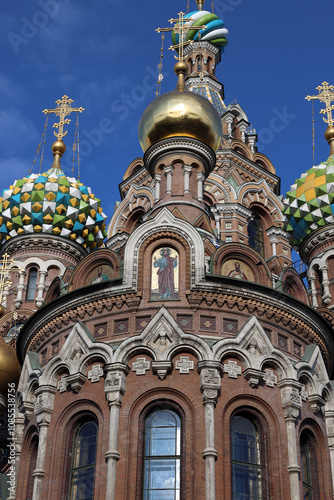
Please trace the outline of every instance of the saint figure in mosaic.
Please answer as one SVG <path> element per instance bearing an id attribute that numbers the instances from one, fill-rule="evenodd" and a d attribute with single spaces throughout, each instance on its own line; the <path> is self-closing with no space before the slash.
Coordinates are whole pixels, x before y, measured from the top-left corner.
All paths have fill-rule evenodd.
<path id="1" fill-rule="evenodd" d="M 157 251 L 153 256 L 152 288 L 152 294 L 151 298 L 154 300 L 167 299 L 173 299 L 178 298 L 178 291 L 175 282 L 175 269 L 178 264 L 178 256 L 176 252 L 174 256 L 172 256 L 172 248 L 162 248 L 158 253 L 161 257 L 157 258 Z"/>

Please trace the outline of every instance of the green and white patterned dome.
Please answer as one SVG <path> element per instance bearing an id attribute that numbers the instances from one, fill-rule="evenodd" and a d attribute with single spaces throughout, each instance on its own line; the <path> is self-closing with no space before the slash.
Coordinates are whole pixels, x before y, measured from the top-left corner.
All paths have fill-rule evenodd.
<path id="1" fill-rule="evenodd" d="M 286 195 L 283 212 L 286 217 L 284 228 L 292 238 L 292 245 L 297 249 L 307 235 L 319 228 L 329 224 L 334 223 L 334 155 L 331 155 L 326 162 L 323 162 L 309 170 L 299 178 Z"/>
<path id="2" fill-rule="evenodd" d="M 92 194 L 91 189 L 72 177 L 67 177 L 60 168 L 53 167 L 41 175 L 33 174 L 20 180 L 16 180 L 9 188 L 4 190 L 0 199 L 0 238 L 1 244 L 11 238 L 22 235 L 38 233 L 51 234 L 71 239 L 81 245 L 88 250 L 101 246 L 106 235 L 105 226 L 106 217 L 100 205 L 101 201 Z"/>

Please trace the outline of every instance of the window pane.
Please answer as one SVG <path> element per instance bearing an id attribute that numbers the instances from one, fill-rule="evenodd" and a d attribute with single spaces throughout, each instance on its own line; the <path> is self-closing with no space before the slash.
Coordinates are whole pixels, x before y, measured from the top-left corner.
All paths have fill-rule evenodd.
<path id="1" fill-rule="evenodd" d="M 240 416 L 237 416 L 232 419 L 231 427 L 232 435 L 232 488 L 234 500 L 260 500 L 262 497 L 260 449 L 260 434 L 255 424 L 251 419 Z"/>
<path id="2" fill-rule="evenodd" d="M 149 416 L 146 420 L 145 450 L 144 469 L 144 500 L 179 500 L 180 480 L 180 418 L 176 413 L 169 410 L 159 410 Z"/>
<path id="3" fill-rule="evenodd" d="M 37 277 L 37 271 L 36 269 L 32 269 L 29 273 L 28 284 L 27 292 L 27 296 L 26 300 L 29 301 L 33 301 L 34 299 L 36 287 Z"/>
<path id="4" fill-rule="evenodd" d="M 175 455 L 176 437 L 175 428 L 166 427 L 168 428 L 160 428 L 151 430 L 151 444 L 150 455 Z"/>
<path id="5" fill-rule="evenodd" d="M 245 499 L 256 500 L 261 498 L 261 490 L 260 486 L 261 476 L 259 471 L 250 467 L 239 465 L 233 464 L 233 472 L 234 496 L 233 498 L 238 500 Z"/>
<path id="6" fill-rule="evenodd" d="M 94 494 L 94 486 L 97 438 L 97 425 L 93 422 L 89 422 L 78 427 L 75 433 L 72 452 L 72 461 L 70 487 L 70 500 L 93 500 Z"/>

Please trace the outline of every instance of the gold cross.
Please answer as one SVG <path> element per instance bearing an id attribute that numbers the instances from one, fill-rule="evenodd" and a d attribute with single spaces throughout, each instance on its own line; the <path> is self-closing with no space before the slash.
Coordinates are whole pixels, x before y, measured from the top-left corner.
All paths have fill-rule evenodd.
<path id="1" fill-rule="evenodd" d="M 306 98 L 308 101 L 317 99 L 325 104 L 326 107 L 319 112 L 322 114 L 327 114 L 327 118 L 323 117 L 323 120 L 330 126 L 332 126 L 334 122 L 332 115 L 332 110 L 334 110 L 334 105 L 330 103 L 334 102 L 334 86 L 330 85 L 326 82 L 321 83 L 323 84 L 316 88 L 319 92 L 319 94 L 315 96 L 307 96 Z"/>
<path id="2" fill-rule="evenodd" d="M 54 109 L 47 109 L 43 110 L 44 115 L 45 114 L 55 113 L 60 118 L 59 123 L 54 123 L 53 128 L 58 128 L 58 132 L 54 131 L 54 135 L 60 140 L 67 134 L 67 131 L 64 131 L 64 125 L 69 124 L 71 120 L 65 117 L 69 115 L 73 112 L 81 112 L 85 110 L 82 107 L 78 108 L 73 108 L 70 106 L 74 101 L 67 96 L 65 94 L 62 98 L 55 101 L 58 107 Z"/>
<path id="3" fill-rule="evenodd" d="M 14 262 L 14 259 L 10 259 L 8 254 L 6 253 L 5 253 L 0 261 L 0 305 L 1 305 L 4 299 L 3 298 L 3 293 L 5 288 L 9 287 L 12 283 L 8 278 L 7 273 L 14 272 L 21 272 L 24 270 L 21 268 L 11 268 Z"/>
<path id="4" fill-rule="evenodd" d="M 179 35 L 179 43 L 175 45 L 169 47 L 170 50 L 178 50 L 178 56 L 173 56 L 179 61 L 184 61 L 184 57 L 183 52 L 184 46 L 189 44 L 194 42 L 192 41 L 194 40 L 184 41 L 184 35 L 188 33 L 191 30 L 201 30 L 207 28 L 204 25 L 197 27 L 186 25 L 187 21 L 188 22 L 193 20 L 189 18 L 184 19 L 184 12 L 178 13 L 179 19 L 171 19 L 167 22 L 174 24 L 174 27 L 164 28 L 160 28 L 156 29 L 157 33 L 171 31 L 175 31 L 175 33 Z"/>

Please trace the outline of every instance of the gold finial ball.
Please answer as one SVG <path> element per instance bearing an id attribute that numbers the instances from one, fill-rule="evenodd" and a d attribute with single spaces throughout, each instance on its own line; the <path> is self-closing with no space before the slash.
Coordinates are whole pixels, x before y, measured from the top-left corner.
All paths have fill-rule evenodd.
<path id="1" fill-rule="evenodd" d="M 13 348 L 5 342 L 3 338 L 0 333 L 0 392 L 7 400 L 8 391 L 11 386 L 8 384 L 14 384 L 17 386 L 20 376 L 21 369 L 15 352 Z"/>
<path id="2" fill-rule="evenodd" d="M 178 75 L 180 73 L 186 74 L 187 72 L 187 64 L 183 61 L 179 61 L 175 64 L 174 68 L 174 72 Z"/>
<path id="3" fill-rule="evenodd" d="M 324 135 L 326 140 L 329 142 L 330 140 L 334 139 L 334 127 L 333 125 L 329 125 L 326 130 Z"/>
<path id="4" fill-rule="evenodd" d="M 62 155 L 64 154 L 66 150 L 66 146 L 64 142 L 60 139 L 61 140 L 57 139 L 52 145 L 52 152 L 54 153 L 58 152 L 62 154 Z"/>

